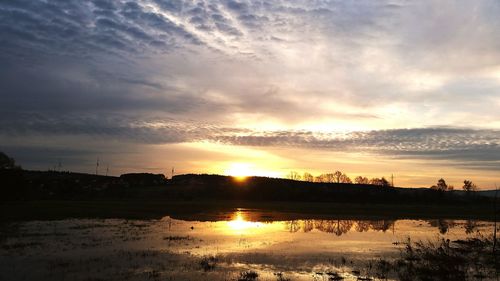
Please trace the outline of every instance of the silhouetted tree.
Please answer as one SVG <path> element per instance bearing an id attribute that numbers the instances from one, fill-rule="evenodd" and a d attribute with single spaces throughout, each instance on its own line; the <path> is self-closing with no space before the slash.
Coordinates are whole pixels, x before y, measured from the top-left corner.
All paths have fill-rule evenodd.
<path id="1" fill-rule="evenodd" d="M 355 183 L 358 184 L 369 184 L 369 179 L 365 177 L 361 176 L 357 176 L 355 179 Z"/>
<path id="2" fill-rule="evenodd" d="M 352 180 L 344 173 L 340 176 L 340 181 L 338 182 L 343 183 L 347 183 L 352 184 Z"/>
<path id="3" fill-rule="evenodd" d="M 318 177 L 317 178 L 318 182 L 326 183 L 330 183 L 335 182 L 334 179 L 334 174 L 330 173 L 325 173 L 327 174 L 322 174 Z"/>
<path id="4" fill-rule="evenodd" d="M 464 191 L 469 192 L 476 191 L 477 189 L 477 187 L 472 181 L 468 180 L 464 180 L 464 184 L 462 188 L 463 188 Z"/>
<path id="5" fill-rule="evenodd" d="M 384 178 L 386 177 L 381 177 L 383 178 L 373 178 L 370 180 L 370 184 L 375 185 L 386 187 L 390 186 L 390 183 Z"/>
<path id="6" fill-rule="evenodd" d="M 0 153 L 0 169 L 20 169 L 20 166 L 17 166 L 14 159 L 6 155 L 5 153 L 1 152 Z"/>
<path id="7" fill-rule="evenodd" d="M 436 185 L 431 186 L 431 189 L 434 189 L 440 191 L 446 191 L 448 190 L 448 186 L 446 182 L 442 177 L 441 179 L 439 179 Z"/>
<path id="8" fill-rule="evenodd" d="M 313 182 L 314 180 L 314 179 L 313 175 L 307 172 L 306 171 L 303 175 L 303 180 L 309 182 Z"/>
<path id="9" fill-rule="evenodd" d="M 341 183 L 341 179 L 343 174 L 342 172 L 337 170 L 337 172 L 336 170 L 333 174 L 333 182 L 337 183 Z"/>
<path id="10" fill-rule="evenodd" d="M 299 173 L 295 171 L 288 172 L 290 173 L 285 176 L 289 179 L 294 180 L 301 180 L 301 177 Z"/>

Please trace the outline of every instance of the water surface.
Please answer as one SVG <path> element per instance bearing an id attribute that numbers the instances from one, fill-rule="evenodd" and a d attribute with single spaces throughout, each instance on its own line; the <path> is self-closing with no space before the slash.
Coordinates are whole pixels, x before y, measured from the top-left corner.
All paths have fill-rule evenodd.
<path id="1" fill-rule="evenodd" d="M 377 266 L 381 261 L 391 261 L 400 255 L 401 243 L 410 240 L 436 241 L 441 238 L 454 240 L 491 234 L 493 226 L 491 222 L 455 220 L 354 220 L 320 219 L 279 221 L 249 220 L 255 216 L 254 211 L 237 210 L 225 220 L 215 221 L 192 221 L 175 219 L 168 217 L 158 220 L 85 219 L 53 221 L 36 221 L 10 224 L 2 227 L 0 258 L 0 280 L 236 280 L 246 277 L 241 273 L 251 270 L 258 274 L 258 280 L 333 280 L 341 277 L 345 280 L 357 280 L 364 278 L 380 276 Z M 388 274 L 387 279 L 392 280 L 397 278 Z"/>

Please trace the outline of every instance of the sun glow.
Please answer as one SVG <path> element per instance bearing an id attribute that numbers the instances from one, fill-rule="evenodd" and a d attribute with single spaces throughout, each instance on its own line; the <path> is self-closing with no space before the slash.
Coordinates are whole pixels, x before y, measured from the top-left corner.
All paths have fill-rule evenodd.
<path id="1" fill-rule="evenodd" d="M 246 179 L 248 176 L 252 175 L 252 171 L 251 166 L 250 164 L 242 163 L 232 163 L 229 168 L 224 173 L 233 177 L 238 180 L 242 181 Z"/>
<path id="2" fill-rule="evenodd" d="M 252 176 L 275 177 L 279 177 L 280 175 L 279 173 L 275 172 L 262 170 L 258 168 L 253 164 L 247 163 L 232 163 L 225 169 L 224 174 L 234 177 L 237 180 L 242 181 L 246 179 L 247 177 Z"/>
<path id="3" fill-rule="evenodd" d="M 242 212 L 241 211 L 237 211 L 234 215 L 232 220 L 227 222 L 227 225 L 229 229 L 233 232 L 237 234 L 241 234 L 246 232 L 251 229 L 258 228 L 260 228 L 263 224 L 260 222 L 256 222 L 246 221 Z"/>

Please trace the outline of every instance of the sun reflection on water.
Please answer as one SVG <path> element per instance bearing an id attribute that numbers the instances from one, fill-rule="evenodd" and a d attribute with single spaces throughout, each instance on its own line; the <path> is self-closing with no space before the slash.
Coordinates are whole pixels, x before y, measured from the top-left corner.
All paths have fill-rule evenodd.
<path id="1" fill-rule="evenodd" d="M 228 231 L 229 229 L 231 233 L 239 234 L 243 234 L 251 231 L 257 229 L 261 228 L 265 225 L 264 224 L 260 222 L 256 222 L 248 221 L 246 220 L 244 215 L 242 211 L 237 211 L 233 216 L 232 220 L 227 222 Z"/>

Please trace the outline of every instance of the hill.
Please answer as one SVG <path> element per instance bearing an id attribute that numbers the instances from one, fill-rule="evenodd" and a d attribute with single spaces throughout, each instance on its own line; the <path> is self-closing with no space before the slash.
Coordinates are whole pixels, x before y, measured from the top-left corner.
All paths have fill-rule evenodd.
<path id="1" fill-rule="evenodd" d="M 491 200 L 486 192 L 479 192 L 468 194 L 461 192 L 445 192 L 423 188 L 403 188 L 362 184 L 328 183 L 316 183 L 277 178 L 257 177 L 251 177 L 241 180 L 229 176 L 188 174 L 175 176 L 168 181 L 163 174 L 136 173 L 120 175 L 120 177 L 95 175 L 79 173 L 47 171 L 31 171 L 16 169 L 0 170 L 0 181 L 2 185 L 3 200 L 71 199 L 76 200 L 106 198 L 116 199 L 131 198 L 141 198 L 179 200 L 232 200 L 265 201 L 333 202 L 348 203 L 416 204 L 456 204 L 486 202 Z"/>

